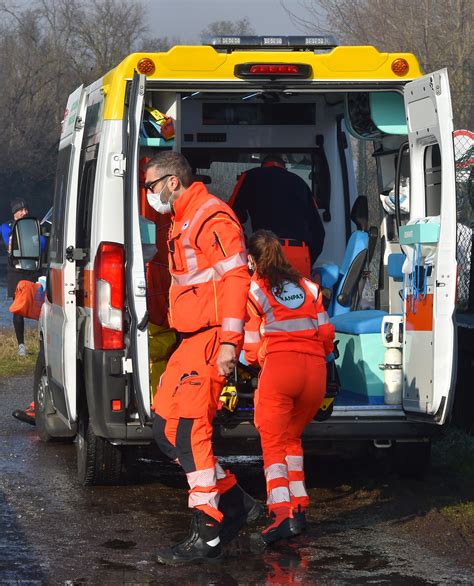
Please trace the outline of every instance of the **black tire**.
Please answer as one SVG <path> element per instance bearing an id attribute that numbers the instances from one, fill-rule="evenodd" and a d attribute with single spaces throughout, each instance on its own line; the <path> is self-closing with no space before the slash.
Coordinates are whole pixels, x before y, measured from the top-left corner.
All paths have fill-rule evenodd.
<path id="1" fill-rule="evenodd" d="M 75 431 L 70 429 L 62 419 L 57 414 L 52 402 L 49 387 L 49 383 L 45 363 L 43 346 L 41 344 L 35 367 L 34 378 L 34 394 L 36 429 L 37 433 L 41 441 L 45 442 L 49 442 L 57 440 L 72 441 L 75 436 Z"/>
<path id="2" fill-rule="evenodd" d="M 397 473 L 402 477 L 422 480 L 430 470 L 431 464 L 431 440 L 421 442 L 396 442 L 393 448 L 394 467 Z"/>
<path id="3" fill-rule="evenodd" d="M 95 435 L 89 422 L 89 415 L 85 404 L 79 410 L 78 427 L 76 444 L 77 462 L 77 470 L 79 482 L 84 486 L 91 485 L 106 485 L 117 484 L 120 482 L 122 474 L 122 458 L 123 452 L 121 447 L 113 445 L 105 439 Z"/>

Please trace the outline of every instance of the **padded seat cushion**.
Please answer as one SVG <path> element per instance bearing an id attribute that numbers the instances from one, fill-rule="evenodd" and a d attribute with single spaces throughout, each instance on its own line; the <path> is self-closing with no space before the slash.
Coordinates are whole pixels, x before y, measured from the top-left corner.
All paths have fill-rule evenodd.
<path id="1" fill-rule="evenodd" d="M 331 323 L 334 325 L 336 332 L 343 333 L 360 335 L 361 334 L 367 334 L 380 333 L 383 318 L 387 313 L 381 310 L 361 310 L 350 312 L 340 315 L 331 318 Z"/>
<path id="2" fill-rule="evenodd" d="M 404 274 L 403 276 L 402 268 L 406 258 L 404 254 L 400 253 L 393 253 L 388 256 L 388 274 L 396 281 L 403 281 Z"/>

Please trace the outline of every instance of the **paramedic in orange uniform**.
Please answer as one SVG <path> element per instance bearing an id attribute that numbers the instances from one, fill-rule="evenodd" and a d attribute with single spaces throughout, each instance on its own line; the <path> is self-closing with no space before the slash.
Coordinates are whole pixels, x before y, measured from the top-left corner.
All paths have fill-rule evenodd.
<path id="1" fill-rule="evenodd" d="M 222 469 L 212 453 L 212 423 L 226 376 L 233 373 L 243 341 L 243 332 L 250 279 L 242 229 L 233 211 L 222 201 L 209 193 L 202 182 L 192 182 L 192 171 L 186 159 L 179 153 L 168 151 L 151 158 L 146 167 L 146 185 L 150 205 L 162 214 L 171 211 L 172 223 L 168 238 L 169 264 L 171 279 L 169 302 L 169 322 L 181 335 L 181 344 L 170 359 L 158 386 L 153 405 L 155 415 L 153 427 L 155 438 L 161 450 L 171 458 L 177 460 L 184 470 L 190 487 L 189 506 L 195 510 L 189 536 L 185 541 L 158 552 L 157 559 L 159 563 L 182 564 L 198 560 L 218 558 L 221 552 L 221 543 L 233 537 L 242 525 L 260 514 L 261 506 L 242 490 L 231 473 Z"/>
<path id="2" fill-rule="evenodd" d="M 321 252 L 324 244 L 325 231 L 311 190 L 302 178 L 286 169 L 284 160 L 277 155 L 268 155 L 263 159 L 261 166 L 243 173 L 235 186 L 229 202 L 242 224 L 250 217 L 253 232 L 262 229 L 271 230 L 280 237 L 284 253 L 292 265 L 304 276 L 309 278 L 312 266 Z"/>
<path id="3" fill-rule="evenodd" d="M 250 288 L 248 307 L 249 320 L 245 329 L 245 358 L 250 364 L 258 362 L 262 368 L 255 397 L 255 424 L 260 433 L 267 489 L 267 503 L 272 522 L 257 538 L 267 544 L 299 534 L 306 527 L 305 510 L 310 501 L 305 488 L 301 436 L 306 425 L 313 419 L 323 400 L 326 388 L 326 358 L 333 350 L 334 330 L 324 309 L 318 285 L 302 277 L 289 263 L 283 253 L 278 237 L 271 232 L 260 229 L 249 238 L 249 264 L 254 270 Z"/>

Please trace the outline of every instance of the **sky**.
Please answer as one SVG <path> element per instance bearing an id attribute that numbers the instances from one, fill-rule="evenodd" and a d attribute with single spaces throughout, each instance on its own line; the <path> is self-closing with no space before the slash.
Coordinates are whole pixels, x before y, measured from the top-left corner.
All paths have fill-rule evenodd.
<path id="1" fill-rule="evenodd" d="M 149 13 L 149 26 L 153 31 L 153 36 L 160 37 L 178 37 L 184 41 L 195 41 L 199 39 L 200 32 L 212 22 L 220 20 L 237 20 L 247 17 L 258 35 L 293 35 L 304 34 L 292 23 L 279 0 L 142 0 Z M 283 0 L 286 6 L 291 10 L 297 13 L 303 12 L 298 0 Z"/>

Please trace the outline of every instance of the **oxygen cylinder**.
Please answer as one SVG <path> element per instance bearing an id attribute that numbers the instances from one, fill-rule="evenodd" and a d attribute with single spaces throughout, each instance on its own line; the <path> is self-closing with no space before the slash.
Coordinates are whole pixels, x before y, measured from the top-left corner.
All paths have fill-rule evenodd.
<path id="1" fill-rule="evenodd" d="M 384 356 L 384 364 L 379 366 L 384 372 L 384 403 L 388 405 L 397 405 L 402 403 L 403 379 L 402 353 L 403 335 L 403 317 L 396 315 L 390 315 L 384 317 L 382 325 L 382 340 L 386 350 Z"/>
<path id="2" fill-rule="evenodd" d="M 402 351 L 398 348 L 387 348 L 384 355 L 384 403 L 388 405 L 394 405 L 401 404 L 402 400 L 402 390 L 403 386 L 402 371 Z"/>

